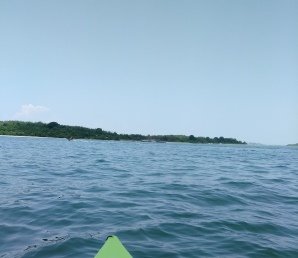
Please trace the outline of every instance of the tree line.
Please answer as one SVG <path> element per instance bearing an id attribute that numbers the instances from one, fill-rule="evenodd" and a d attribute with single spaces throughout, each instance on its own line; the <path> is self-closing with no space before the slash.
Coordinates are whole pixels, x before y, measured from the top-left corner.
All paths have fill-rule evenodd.
<path id="1" fill-rule="evenodd" d="M 38 122 L 10 121 L 0 121 L 0 135 L 29 136 L 47 137 L 51 137 L 73 139 L 87 139 L 110 140 L 122 140 L 143 141 L 166 142 L 180 142 L 197 143 L 230 144 L 246 144 L 245 142 L 239 141 L 233 138 L 217 137 L 212 138 L 206 137 L 197 137 L 193 135 L 188 136 L 184 135 L 147 135 L 147 136 L 139 134 L 119 134 L 115 132 L 105 131 L 100 128 L 92 129 L 84 127 L 79 126 L 75 126 L 61 125 L 59 123 L 55 122 L 46 123 Z"/>

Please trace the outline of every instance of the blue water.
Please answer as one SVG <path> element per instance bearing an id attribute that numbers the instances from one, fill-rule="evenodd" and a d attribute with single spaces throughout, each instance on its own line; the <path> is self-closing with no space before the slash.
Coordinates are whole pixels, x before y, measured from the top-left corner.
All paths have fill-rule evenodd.
<path id="1" fill-rule="evenodd" d="M 161 143 L 124 142 L 82 140 L 68 141 L 64 139 L 8 137 L 0 137 L 0 257 L 93 257 L 108 235 L 116 234 L 135 258 L 158 257 L 164 258 L 219 257 L 298 257 L 298 147 L 274 147 Z"/>

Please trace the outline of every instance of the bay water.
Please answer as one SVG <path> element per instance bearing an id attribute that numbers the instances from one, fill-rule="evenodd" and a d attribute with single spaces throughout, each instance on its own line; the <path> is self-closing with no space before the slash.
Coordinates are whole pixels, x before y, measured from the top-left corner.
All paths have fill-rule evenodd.
<path id="1" fill-rule="evenodd" d="M 65 139 L 18 137 L 2 137 L 0 139 L 0 257 L 62 257 L 94 257 L 108 235 L 116 234 L 135 258 L 160 258 L 225 257 L 298 257 L 298 148 L 281 146 L 223 145 L 206 145 L 196 144 L 77 140 L 69 141 Z"/>

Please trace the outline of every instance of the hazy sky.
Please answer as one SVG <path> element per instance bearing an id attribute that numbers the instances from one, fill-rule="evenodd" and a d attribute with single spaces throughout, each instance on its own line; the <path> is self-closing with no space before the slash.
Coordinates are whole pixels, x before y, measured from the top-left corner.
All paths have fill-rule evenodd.
<path id="1" fill-rule="evenodd" d="M 197 136 L 215 136 L 234 137 L 240 140 L 270 144 L 298 143 L 298 0 L 292 0 L 194 0 L 100 1 L 83 0 L 79 1 L 69 0 L 28 1 L 0 0 L 0 120 L 56 121 L 63 124 L 97 127 L 121 133 L 166 134 L 193 134 Z"/>

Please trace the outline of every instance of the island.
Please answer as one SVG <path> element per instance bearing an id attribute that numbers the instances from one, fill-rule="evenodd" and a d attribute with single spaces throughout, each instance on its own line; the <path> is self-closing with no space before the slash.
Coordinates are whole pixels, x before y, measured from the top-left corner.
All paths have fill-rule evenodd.
<path id="1" fill-rule="evenodd" d="M 298 143 L 294 144 L 289 144 L 286 146 L 293 146 L 291 147 L 295 146 L 293 147 L 298 147 Z"/>
<path id="2" fill-rule="evenodd" d="M 114 140 L 118 141 L 120 140 L 124 140 L 148 142 L 157 142 L 161 143 L 166 142 L 181 142 L 190 143 L 213 144 L 246 144 L 246 142 L 239 141 L 233 138 L 217 137 L 212 138 L 199 136 L 197 137 L 193 135 L 188 136 L 184 135 L 152 135 L 130 134 L 119 134 L 115 132 L 105 131 L 100 128 L 92 129 L 79 126 L 74 126 L 62 125 L 56 122 L 45 123 L 39 122 L 10 121 L 0 121 L 0 135 L 23 136 L 50 137 L 61 138 L 65 138 L 69 140 L 78 139 Z"/>

